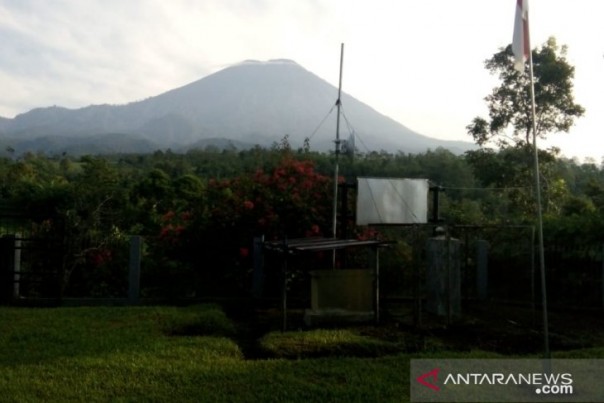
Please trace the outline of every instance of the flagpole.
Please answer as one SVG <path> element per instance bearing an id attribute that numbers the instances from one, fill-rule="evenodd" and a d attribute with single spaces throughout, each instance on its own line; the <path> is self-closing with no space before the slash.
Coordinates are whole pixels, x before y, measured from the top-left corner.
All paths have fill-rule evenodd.
<path id="1" fill-rule="evenodd" d="M 546 285 L 545 255 L 544 248 L 543 220 L 540 179 L 539 159 L 537 141 L 536 110 L 532 53 L 530 45 L 530 41 L 529 30 L 527 29 L 525 34 L 527 35 L 529 69 L 531 102 L 532 114 L 532 125 L 534 160 L 535 194 L 537 207 L 539 254 L 541 282 L 541 290 L 544 342 L 544 350 L 545 358 L 548 359 L 551 357 L 549 344 L 549 330 Z"/>
<path id="2" fill-rule="evenodd" d="M 549 339 L 548 312 L 547 304 L 546 283 L 545 257 L 544 246 L 543 220 L 540 179 L 539 158 L 538 153 L 536 129 L 536 112 L 534 88 L 534 81 L 532 55 L 529 58 L 530 80 L 532 108 L 533 143 L 534 153 L 535 196 L 536 196 L 538 224 L 539 258 L 540 262 L 542 305 L 544 341 L 544 348 L 545 358 L 550 358 Z"/>
<path id="3" fill-rule="evenodd" d="M 525 61 L 528 61 L 529 65 L 530 88 L 532 120 L 532 129 L 534 160 L 535 194 L 537 209 L 538 222 L 537 229 L 541 280 L 544 345 L 545 358 L 550 358 L 548 317 L 546 285 L 545 256 L 544 250 L 543 219 L 541 196 L 539 161 L 537 142 L 536 108 L 534 82 L 532 51 L 530 45 L 529 21 L 528 0 L 516 0 L 516 11 L 512 49 L 514 56 L 514 68 L 522 74 L 526 72 L 525 65 Z"/>

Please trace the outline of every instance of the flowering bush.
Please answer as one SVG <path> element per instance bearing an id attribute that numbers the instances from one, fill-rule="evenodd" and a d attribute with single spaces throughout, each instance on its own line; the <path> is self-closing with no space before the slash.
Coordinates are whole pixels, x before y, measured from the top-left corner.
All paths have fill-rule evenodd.
<path id="1" fill-rule="evenodd" d="M 181 235 L 184 231 L 191 219 L 191 212 L 185 211 L 177 214 L 172 210 L 170 210 L 160 217 L 161 229 L 159 236 L 159 239 L 171 245 L 176 245 L 180 240 Z"/>
<path id="2" fill-rule="evenodd" d="M 212 292 L 220 292 L 219 281 L 227 281 L 231 284 L 225 288 L 233 289 L 233 282 L 242 282 L 252 264 L 253 237 L 263 235 L 269 240 L 286 236 L 290 238 L 321 235 L 329 225 L 331 209 L 331 179 L 315 171 L 312 161 L 299 161 L 287 155 L 273 168 L 265 171 L 261 169 L 232 178 L 224 179 L 210 179 L 204 187 L 203 202 L 178 205 L 156 217 L 159 227 L 156 246 L 149 251 L 157 256 L 156 261 L 162 260 L 177 261 L 197 276 L 196 282 Z"/>
<path id="3" fill-rule="evenodd" d="M 328 224 L 331 203 L 330 178 L 316 172 L 312 161 L 301 161 L 286 156 L 270 173 L 260 169 L 254 173 L 231 179 L 209 181 L 208 190 L 209 218 L 214 231 L 221 230 L 228 232 L 230 237 L 236 236 L 247 243 L 252 236 L 264 234 L 268 238 L 287 237 L 301 237 L 311 235 L 319 235 Z"/>

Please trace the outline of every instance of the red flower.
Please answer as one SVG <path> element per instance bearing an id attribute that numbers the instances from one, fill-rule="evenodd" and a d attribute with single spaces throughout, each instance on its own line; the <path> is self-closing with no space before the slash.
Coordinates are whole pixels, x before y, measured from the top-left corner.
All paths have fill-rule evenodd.
<path id="1" fill-rule="evenodd" d="M 162 228 L 159 236 L 161 237 L 159 238 L 164 238 L 168 236 L 172 233 L 173 229 L 173 228 L 172 224 L 168 224 L 167 226 Z"/>
<path id="2" fill-rule="evenodd" d="M 249 256 L 249 248 L 243 247 L 242 246 L 239 250 L 240 256 L 244 258 Z"/>
<path id="3" fill-rule="evenodd" d="M 89 253 L 89 257 L 92 262 L 94 266 L 98 267 L 112 260 L 112 254 L 111 250 L 105 249 L 101 249 L 99 250 L 90 251 Z"/>
<path id="4" fill-rule="evenodd" d="M 306 231 L 305 233 L 306 237 L 312 237 L 320 235 L 320 228 L 317 224 L 313 224 L 311 227 L 311 229 Z"/>
<path id="5" fill-rule="evenodd" d="M 175 215 L 174 211 L 168 211 L 168 212 L 164 214 L 161 218 L 162 221 L 165 222 L 170 221 Z"/>
<path id="6" fill-rule="evenodd" d="M 254 204 L 253 202 L 249 200 L 245 200 L 243 204 L 244 208 L 248 210 L 250 210 L 254 208 Z"/>

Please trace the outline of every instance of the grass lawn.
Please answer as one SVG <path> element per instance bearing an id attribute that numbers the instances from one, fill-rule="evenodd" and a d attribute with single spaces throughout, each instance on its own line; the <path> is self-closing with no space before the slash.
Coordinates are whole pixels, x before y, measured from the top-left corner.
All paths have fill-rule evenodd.
<path id="1" fill-rule="evenodd" d="M 421 355 L 404 352 L 397 342 L 380 340 L 351 330 L 320 330 L 308 332 L 270 333 L 261 338 L 260 345 L 272 359 L 245 359 L 237 340 L 237 328 L 216 305 L 190 307 L 68 308 L 41 309 L 21 308 L 0 308 L 0 402 L 129 402 L 133 401 L 166 402 L 319 402 L 323 401 L 362 402 L 406 402 L 409 398 L 409 359 L 416 357 L 438 357 L 461 358 L 501 357 L 495 353 L 480 351 L 456 352 L 435 350 Z M 572 353 L 565 353 L 567 357 L 604 357 L 604 349 L 593 348 Z"/>

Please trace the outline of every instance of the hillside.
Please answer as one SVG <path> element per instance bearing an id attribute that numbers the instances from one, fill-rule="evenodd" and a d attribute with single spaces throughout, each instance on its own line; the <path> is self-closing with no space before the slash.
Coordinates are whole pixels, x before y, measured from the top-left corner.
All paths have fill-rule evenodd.
<path id="1" fill-rule="evenodd" d="M 300 146 L 306 137 L 311 137 L 311 147 L 320 150 L 332 149 L 335 136 L 336 116 L 334 107 L 338 89 L 291 60 L 273 60 L 268 62 L 246 61 L 227 68 L 184 86 L 144 100 L 123 105 L 94 105 L 78 109 L 70 109 L 59 107 L 38 108 L 9 119 L 0 120 L 0 143 L 9 145 L 18 152 L 33 150 L 53 153 L 74 151 L 75 143 L 79 152 L 147 152 L 151 149 L 166 148 L 183 151 L 193 147 L 228 144 L 269 146 L 287 134 L 293 146 Z M 352 130 L 357 137 L 357 148 L 363 151 L 387 149 L 415 153 L 439 147 L 461 152 L 471 147 L 470 143 L 441 141 L 416 133 L 344 92 L 342 96 L 343 113 L 346 119 L 341 131 L 341 138 L 347 138 Z"/>

